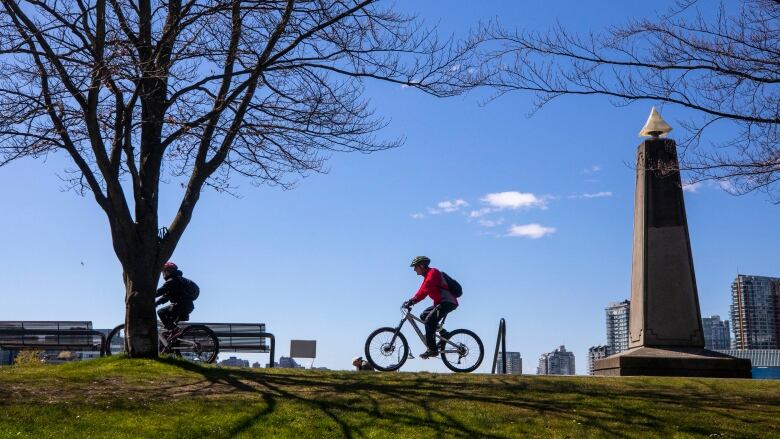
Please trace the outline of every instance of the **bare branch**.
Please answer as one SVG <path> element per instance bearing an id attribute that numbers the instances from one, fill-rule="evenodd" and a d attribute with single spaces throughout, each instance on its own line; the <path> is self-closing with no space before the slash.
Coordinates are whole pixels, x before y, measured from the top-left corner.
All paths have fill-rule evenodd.
<path id="1" fill-rule="evenodd" d="M 682 167 L 702 179 L 730 180 L 738 194 L 762 189 L 774 200 L 780 200 L 778 159 L 780 152 L 780 3 L 762 0 L 744 0 L 740 6 L 712 10 L 709 5 L 698 12 L 696 0 L 689 0 L 653 20 L 635 20 L 595 35 L 573 35 L 560 25 L 546 32 L 494 30 L 490 33 L 496 44 L 483 60 L 500 71 L 486 82 L 498 89 L 496 97 L 511 91 L 530 91 L 536 95 L 536 110 L 559 97 L 570 95 L 597 95 L 614 98 L 617 105 L 643 100 L 663 102 L 691 109 L 701 115 L 701 119 L 682 123 L 689 135 L 680 146 L 688 153 L 683 156 Z M 712 139 L 706 134 L 714 125 L 729 124 L 737 128 L 736 137 L 726 141 Z M 708 148 L 699 147 L 703 138 L 707 138 Z"/>

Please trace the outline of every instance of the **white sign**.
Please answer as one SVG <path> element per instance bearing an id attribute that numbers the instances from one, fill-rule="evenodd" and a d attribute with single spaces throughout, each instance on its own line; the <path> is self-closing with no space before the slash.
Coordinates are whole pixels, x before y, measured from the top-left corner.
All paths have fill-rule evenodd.
<path id="1" fill-rule="evenodd" d="M 297 358 L 316 358 L 316 340 L 291 340 L 290 349 L 290 357 Z"/>

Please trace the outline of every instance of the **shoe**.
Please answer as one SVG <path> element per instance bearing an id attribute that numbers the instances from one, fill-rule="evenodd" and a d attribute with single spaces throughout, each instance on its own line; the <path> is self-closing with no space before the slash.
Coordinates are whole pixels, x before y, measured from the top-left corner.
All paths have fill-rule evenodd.
<path id="1" fill-rule="evenodd" d="M 439 354 L 438 350 L 436 349 L 428 349 L 428 350 L 421 354 L 420 353 L 420 358 L 425 359 L 438 356 Z"/>

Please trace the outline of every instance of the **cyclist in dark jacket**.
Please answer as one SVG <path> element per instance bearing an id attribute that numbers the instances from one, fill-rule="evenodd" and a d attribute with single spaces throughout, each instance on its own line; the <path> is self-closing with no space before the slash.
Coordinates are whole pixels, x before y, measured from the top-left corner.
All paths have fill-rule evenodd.
<path id="1" fill-rule="evenodd" d="M 191 281 L 183 277 L 183 273 L 178 268 L 176 264 L 172 262 L 166 262 L 163 267 L 162 274 L 165 281 L 163 285 L 157 290 L 156 296 L 158 299 L 155 305 L 158 306 L 170 302 L 171 304 L 158 310 L 157 313 L 166 330 L 171 331 L 177 327 L 177 323 L 181 321 L 189 321 L 189 315 L 194 309 L 193 299 L 188 289 Z"/>

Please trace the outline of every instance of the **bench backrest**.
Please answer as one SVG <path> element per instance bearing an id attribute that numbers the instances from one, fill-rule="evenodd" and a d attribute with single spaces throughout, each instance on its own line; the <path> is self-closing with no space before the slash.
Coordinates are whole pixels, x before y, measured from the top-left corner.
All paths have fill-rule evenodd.
<path id="1" fill-rule="evenodd" d="M 187 322 L 187 324 L 192 325 L 198 324 L 208 326 L 217 336 L 219 340 L 219 351 L 246 352 L 256 352 L 265 353 L 269 352 L 269 347 L 266 336 L 261 335 L 266 332 L 265 324 L 259 323 L 201 323 Z"/>
<path id="2" fill-rule="evenodd" d="M 77 348 L 81 349 L 88 348 L 101 349 L 101 336 L 81 333 L 73 334 L 74 331 L 93 331 L 92 322 L 88 321 L 0 321 L 0 347 L 11 348 L 33 348 L 48 349 Z"/>

